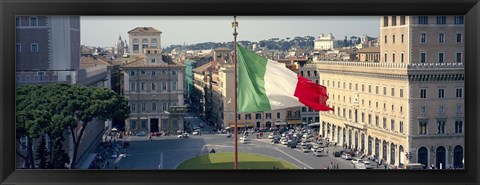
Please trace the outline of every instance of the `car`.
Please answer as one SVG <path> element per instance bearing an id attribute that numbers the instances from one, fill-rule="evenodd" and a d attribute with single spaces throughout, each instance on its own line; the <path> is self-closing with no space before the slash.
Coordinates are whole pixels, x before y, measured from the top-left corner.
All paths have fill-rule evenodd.
<path id="1" fill-rule="evenodd" d="M 240 143 L 244 144 L 248 143 L 248 139 L 240 139 Z"/>
<path id="2" fill-rule="evenodd" d="M 279 143 L 280 140 L 278 139 L 272 139 L 271 144 L 274 144 Z"/>
<path id="3" fill-rule="evenodd" d="M 248 140 L 248 137 L 244 135 L 245 136 L 241 136 L 240 139 L 241 140 Z"/>
<path id="4" fill-rule="evenodd" d="M 200 132 L 196 131 L 192 132 L 192 135 L 200 135 Z"/>
<path id="5" fill-rule="evenodd" d="M 314 156 L 319 157 L 326 155 L 322 152 L 317 150 L 316 149 L 313 153 Z"/>
<path id="6" fill-rule="evenodd" d="M 352 164 L 356 164 L 359 163 L 360 160 L 356 158 L 352 158 L 351 162 Z"/>
<path id="7" fill-rule="evenodd" d="M 139 136 L 146 136 L 146 132 L 142 131 L 139 132 L 134 135 Z"/>
<path id="8" fill-rule="evenodd" d="M 273 133 L 268 135 L 268 139 L 273 139 L 275 135 Z"/>
<path id="9" fill-rule="evenodd" d="M 355 164 L 354 163 L 354 168 L 357 169 L 367 169 L 365 164 L 360 162 Z"/>
<path id="10" fill-rule="evenodd" d="M 184 133 L 176 136 L 179 138 L 188 138 L 189 136 L 189 134 L 188 133 Z"/>
<path id="11" fill-rule="evenodd" d="M 307 153 L 311 150 L 310 149 L 306 147 L 303 147 L 302 150 L 302 152 Z"/>
<path id="12" fill-rule="evenodd" d="M 288 141 L 287 147 L 292 148 L 296 148 L 297 143 L 294 141 L 290 141 L 289 143 Z"/>
<path id="13" fill-rule="evenodd" d="M 287 145 L 288 144 L 288 140 L 284 139 L 279 141 L 281 142 L 280 143 L 283 145 Z"/>
<path id="14" fill-rule="evenodd" d="M 369 161 L 365 160 L 362 160 L 364 161 L 360 161 L 365 164 L 366 169 L 373 169 L 373 167 Z"/>
<path id="15" fill-rule="evenodd" d="M 341 157 L 344 159 L 348 160 L 352 160 L 353 159 L 351 155 L 346 153 L 343 153 Z"/>
<path id="16" fill-rule="evenodd" d="M 301 144 L 301 146 L 305 146 L 310 143 L 303 141 L 299 144 Z"/>
<path id="17" fill-rule="evenodd" d="M 335 151 L 334 153 L 334 157 L 341 157 L 342 153 L 341 151 Z"/>

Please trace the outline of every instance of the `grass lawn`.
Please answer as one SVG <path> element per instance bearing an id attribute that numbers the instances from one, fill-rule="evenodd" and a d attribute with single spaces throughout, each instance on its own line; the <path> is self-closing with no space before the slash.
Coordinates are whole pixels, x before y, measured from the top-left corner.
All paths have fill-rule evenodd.
<path id="1" fill-rule="evenodd" d="M 177 167 L 177 169 L 233 169 L 234 152 L 226 152 L 224 153 L 217 153 L 205 155 L 186 160 Z M 248 153 L 238 153 L 238 165 L 239 169 L 273 169 L 273 167 L 284 169 L 300 169 L 294 165 L 284 161 L 274 158 L 256 154 Z"/>

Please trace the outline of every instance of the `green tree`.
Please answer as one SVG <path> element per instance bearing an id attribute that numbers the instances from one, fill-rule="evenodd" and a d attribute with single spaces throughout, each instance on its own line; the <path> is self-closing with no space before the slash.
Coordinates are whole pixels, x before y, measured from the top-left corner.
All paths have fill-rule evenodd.
<path id="1" fill-rule="evenodd" d="M 43 169 L 45 169 L 49 167 L 48 156 L 49 156 L 48 152 L 49 153 L 46 147 L 46 144 L 45 137 L 41 137 L 39 145 L 37 146 L 37 150 L 36 159 L 39 160 L 38 168 Z"/>

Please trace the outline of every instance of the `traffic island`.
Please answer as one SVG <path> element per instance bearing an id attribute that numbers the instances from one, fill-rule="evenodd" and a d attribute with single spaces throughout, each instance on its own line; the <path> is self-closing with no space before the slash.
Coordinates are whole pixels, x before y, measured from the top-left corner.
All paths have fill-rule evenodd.
<path id="1" fill-rule="evenodd" d="M 223 153 L 212 153 L 189 159 L 185 161 L 178 165 L 177 169 L 234 169 L 234 152 L 225 152 Z M 249 153 L 238 153 L 238 168 L 241 169 L 299 169 L 298 167 L 292 164 L 282 160 L 262 155 Z"/>

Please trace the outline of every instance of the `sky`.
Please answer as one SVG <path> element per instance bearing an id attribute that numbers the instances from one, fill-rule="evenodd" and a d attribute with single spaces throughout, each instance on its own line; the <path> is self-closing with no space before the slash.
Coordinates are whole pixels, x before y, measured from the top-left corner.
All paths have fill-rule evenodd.
<path id="1" fill-rule="evenodd" d="M 113 47 L 117 41 L 120 34 L 123 40 L 128 40 L 127 32 L 137 27 L 154 27 L 162 32 L 161 39 L 162 49 L 173 44 L 192 44 L 206 42 L 226 42 L 233 41 L 233 30 L 231 23 L 233 20 L 233 16 L 81 16 L 81 44 L 88 46 Z M 292 38 L 296 36 L 311 36 L 318 38 L 321 33 L 325 34 L 332 33 L 336 39 L 342 40 L 346 36 L 360 36 L 364 34 L 373 37 L 378 37 L 379 33 L 380 18 L 377 16 L 237 16 L 238 27 L 237 31 L 238 33 L 237 40 L 245 40 L 256 42 L 273 38 L 277 38 L 284 39 L 288 37 Z"/>

